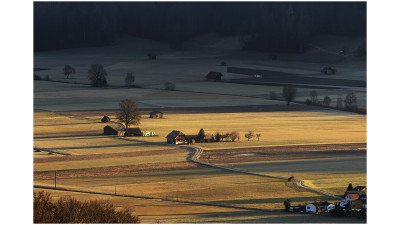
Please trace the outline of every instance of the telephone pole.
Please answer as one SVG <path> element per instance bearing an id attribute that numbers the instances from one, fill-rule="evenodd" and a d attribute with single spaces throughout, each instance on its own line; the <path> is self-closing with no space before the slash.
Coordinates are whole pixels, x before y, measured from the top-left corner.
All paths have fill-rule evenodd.
<path id="1" fill-rule="evenodd" d="M 54 173 L 54 177 L 55 181 L 54 179 L 55 184 L 54 182 L 55 188 L 56 189 L 57 189 L 56 184 L 56 177 L 57 175 L 55 170 Z"/>

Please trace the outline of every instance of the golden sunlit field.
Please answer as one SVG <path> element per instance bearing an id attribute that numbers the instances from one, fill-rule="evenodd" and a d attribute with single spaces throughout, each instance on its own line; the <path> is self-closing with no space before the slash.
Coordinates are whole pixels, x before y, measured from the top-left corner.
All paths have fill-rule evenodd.
<path id="1" fill-rule="evenodd" d="M 98 197 L 111 200 L 117 207 L 133 207 L 143 222 L 151 223 L 160 222 L 166 223 L 185 222 L 279 222 L 292 220 L 308 222 L 315 221 L 331 221 L 329 217 L 314 217 L 303 214 L 288 214 L 281 211 L 285 199 L 290 198 L 295 206 L 318 200 L 338 201 L 330 197 L 304 190 L 287 181 L 278 179 L 252 176 L 220 169 L 203 167 L 187 161 L 190 151 L 184 147 L 166 144 L 165 136 L 174 129 L 180 130 L 187 134 L 197 134 L 201 127 L 209 134 L 219 132 L 223 133 L 237 130 L 243 138 L 238 142 L 204 143 L 193 145 L 206 149 L 205 154 L 224 148 L 238 149 L 235 154 L 240 154 L 240 148 L 244 148 L 293 145 L 306 143 L 311 145 L 349 143 L 365 143 L 365 116 L 326 110 L 321 112 L 278 112 L 166 114 L 164 119 L 149 119 L 147 115 L 142 115 L 141 130 L 153 131 L 158 135 L 154 137 L 123 137 L 102 135 L 103 127 L 107 124 L 118 127 L 115 123 L 100 123 L 100 118 L 93 116 L 81 117 L 79 113 L 66 113 L 34 112 L 34 146 L 44 150 L 34 153 L 34 184 L 53 187 L 57 170 L 57 187 L 112 194 L 134 195 L 152 197 L 160 200 L 154 200 L 104 196 Z M 274 159 L 270 162 L 260 161 L 246 162 L 246 156 L 240 156 L 242 162 L 221 164 L 227 167 L 265 174 L 287 177 L 292 176 L 303 180 L 307 186 L 342 195 L 349 182 L 364 185 L 366 181 L 365 166 L 362 162 L 362 156 L 358 156 L 360 164 L 352 164 L 353 169 L 345 166 L 352 156 L 344 156 L 340 158 L 328 154 L 323 157 L 313 155 L 309 160 L 285 161 Z M 215 204 L 219 205 L 247 207 L 275 211 L 259 212 L 220 207 L 167 202 L 159 199 L 165 199 Z M 83 199 L 96 198 L 94 194 L 81 194 L 70 192 L 51 191 L 54 196 L 69 195 Z M 259 141 L 254 139 L 248 141 L 242 135 L 250 130 L 261 134 Z M 47 154 L 46 149 L 56 153 Z M 113 115 L 109 115 L 111 119 L 115 120 Z"/>

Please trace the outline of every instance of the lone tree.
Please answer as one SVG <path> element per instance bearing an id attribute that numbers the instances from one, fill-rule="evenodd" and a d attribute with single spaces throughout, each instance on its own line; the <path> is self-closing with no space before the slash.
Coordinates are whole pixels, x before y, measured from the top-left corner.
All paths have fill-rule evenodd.
<path id="1" fill-rule="evenodd" d="M 125 86 L 130 87 L 134 84 L 135 78 L 132 73 L 133 72 L 129 72 L 126 74 L 125 81 Z"/>
<path id="2" fill-rule="evenodd" d="M 106 79 L 107 73 L 102 64 L 92 64 L 91 67 L 88 72 L 88 79 L 90 80 L 91 86 L 96 87 L 100 87 L 107 86 L 107 81 Z"/>
<path id="3" fill-rule="evenodd" d="M 76 73 L 75 69 L 71 66 L 69 65 L 65 65 L 63 69 L 63 72 L 67 79 L 69 79 L 69 77 L 71 74 L 75 74 Z"/>
<path id="4" fill-rule="evenodd" d="M 129 98 L 125 98 L 127 99 L 122 100 L 120 104 L 120 108 L 116 116 L 119 121 L 125 125 L 126 130 L 128 129 L 129 125 L 139 125 L 140 123 L 141 118 L 140 111 L 135 101 Z"/>
<path id="5" fill-rule="evenodd" d="M 252 131 L 249 131 L 249 132 L 245 134 L 245 138 L 249 139 L 248 140 L 248 141 L 254 137 L 254 135 Z"/>
<path id="6" fill-rule="evenodd" d="M 331 98 L 329 96 L 325 96 L 323 101 L 323 105 L 325 106 L 329 106 L 331 102 Z"/>
<path id="7" fill-rule="evenodd" d="M 261 135 L 262 134 L 256 134 L 257 139 L 259 142 L 259 139 Z"/>
<path id="8" fill-rule="evenodd" d="M 313 105 L 317 105 L 318 103 L 318 96 L 316 91 L 311 91 L 310 94 L 311 101 Z"/>
<path id="9" fill-rule="evenodd" d="M 344 101 L 345 105 L 345 109 L 347 110 L 356 111 L 357 107 L 357 98 L 354 92 L 351 92 L 347 94 Z"/>
<path id="10" fill-rule="evenodd" d="M 343 101 L 342 94 L 339 94 L 337 98 L 336 108 L 338 109 L 342 109 L 343 107 Z"/>
<path id="11" fill-rule="evenodd" d="M 351 182 L 350 184 L 349 182 L 349 184 L 346 191 L 353 191 L 354 189 Z"/>
<path id="12" fill-rule="evenodd" d="M 297 93 L 297 89 L 290 84 L 288 84 L 288 85 L 284 87 L 282 93 L 284 98 L 287 102 L 288 106 L 296 97 Z"/>
<path id="13" fill-rule="evenodd" d="M 291 206 L 291 200 L 290 199 L 286 199 L 283 204 L 284 204 L 285 208 L 285 211 L 289 211 L 289 210 Z"/>
<path id="14" fill-rule="evenodd" d="M 203 128 L 201 128 L 198 134 L 198 139 L 200 140 L 204 140 L 205 136 L 205 132 Z"/>

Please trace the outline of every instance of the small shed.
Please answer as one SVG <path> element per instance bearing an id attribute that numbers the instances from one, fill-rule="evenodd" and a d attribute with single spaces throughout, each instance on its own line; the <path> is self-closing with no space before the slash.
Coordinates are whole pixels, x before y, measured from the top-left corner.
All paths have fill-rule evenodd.
<path id="1" fill-rule="evenodd" d="M 209 80 L 211 80 L 220 81 L 222 76 L 224 75 L 220 72 L 210 72 L 206 75 L 206 79 Z"/>
<path id="2" fill-rule="evenodd" d="M 142 136 L 142 132 L 141 132 L 140 128 L 127 128 L 129 129 L 125 129 L 124 137 L 125 136 L 130 136 L 128 137 L 137 136 Z"/>
<path id="3" fill-rule="evenodd" d="M 166 137 L 167 141 L 167 143 L 174 144 L 185 144 L 186 142 L 186 138 L 185 134 L 180 131 L 176 130 L 171 131 Z"/>
<path id="4" fill-rule="evenodd" d="M 108 125 L 104 127 L 104 133 L 102 134 L 107 135 L 117 135 L 118 133 L 118 131 L 112 127 Z"/>
<path id="5" fill-rule="evenodd" d="M 108 116 L 104 116 L 101 120 L 102 123 L 110 122 L 110 118 Z"/>
<path id="6" fill-rule="evenodd" d="M 160 111 L 153 111 L 151 112 L 150 113 L 149 119 L 150 118 L 163 118 L 163 115 L 164 113 Z"/>

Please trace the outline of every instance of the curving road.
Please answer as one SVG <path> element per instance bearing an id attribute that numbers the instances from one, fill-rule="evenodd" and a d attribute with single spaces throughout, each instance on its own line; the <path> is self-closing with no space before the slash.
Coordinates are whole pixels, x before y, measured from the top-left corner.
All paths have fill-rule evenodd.
<path id="1" fill-rule="evenodd" d="M 192 149 L 195 151 L 193 155 L 190 160 L 191 161 L 198 164 L 210 167 L 222 169 L 245 174 L 250 175 L 264 177 L 279 179 L 283 180 L 287 180 L 289 179 L 285 177 L 275 176 L 263 174 L 254 173 L 246 171 L 229 168 L 217 165 L 202 162 L 198 160 L 203 151 L 201 148 L 197 147 L 186 147 Z M 303 181 L 298 179 L 294 179 L 294 184 L 298 186 L 299 187 L 321 194 L 335 198 L 340 199 L 342 199 L 342 197 L 334 195 L 324 191 L 309 187 L 305 185 L 304 185 Z"/>

